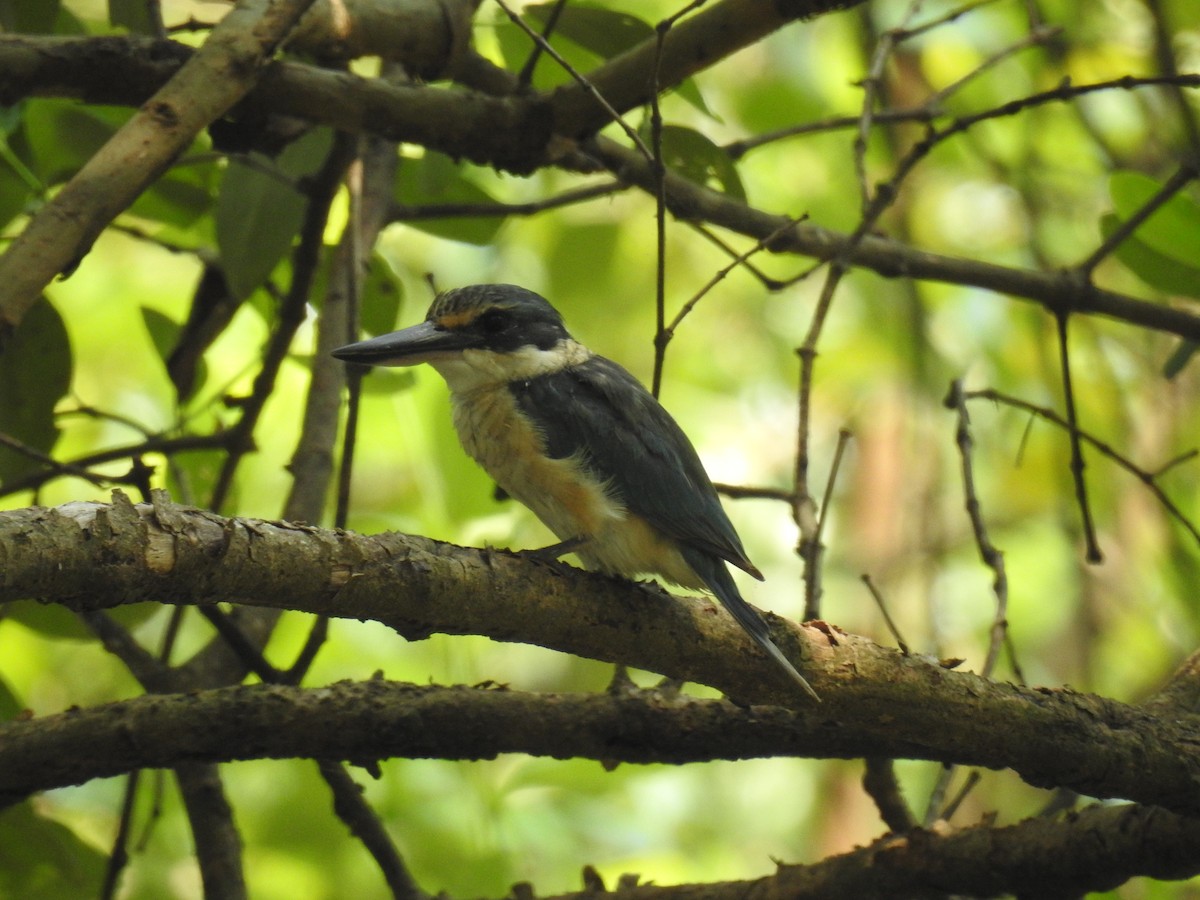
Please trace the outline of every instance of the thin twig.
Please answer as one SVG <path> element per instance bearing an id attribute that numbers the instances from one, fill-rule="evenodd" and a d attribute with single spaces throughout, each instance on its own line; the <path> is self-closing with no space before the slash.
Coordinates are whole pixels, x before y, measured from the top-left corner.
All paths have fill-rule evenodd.
<path id="1" fill-rule="evenodd" d="M 940 817 L 944 820 L 950 820 L 970 793 L 982 780 L 979 771 L 971 770 L 959 791 L 943 808 Z"/>
<path id="2" fill-rule="evenodd" d="M 781 290 L 786 283 L 768 275 L 756 267 L 747 259 L 743 257 L 742 264 L 743 269 L 752 276 L 769 292 L 775 292 Z M 693 229 L 719 248 L 732 259 L 738 258 L 741 254 L 712 230 L 697 222 L 690 222 L 689 224 Z"/>
<path id="3" fill-rule="evenodd" d="M 1148 219 L 1198 175 L 1194 165 L 1186 164 L 1179 167 L 1166 183 L 1137 211 L 1114 230 L 1089 257 L 1076 267 L 1077 272 L 1084 278 L 1090 281 L 1094 271 L 1101 261 L 1109 255 L 1129 237 Z"/>
<path id="4" fill-rule="evenodd" d="M 367 849 L 380 867 L 395 900 L 425 900 L 429 895 L 420 888 L 400 856 L 382 823 L 362 796 L 362 790 L 340 763 L 323 760 L 317 762 L 320 773 L 332 790 L 334 811 Z"/>
<path id="5" fill-rule="evenodd" d="M 1104 560 L 1098 544 L 1084 475 L 1085 469 L 1071 373 L 1068 334 L 1069 312 L 1063 311 L 1056 316 L 1060 367 L 1063 385 L 1065 409 L 1071 452 L 1070 466 L 1084 534 L 1086 561 L 1096 565 Z"/>
<path id="6" fill-rule="evenodd" d="M 858 127 L 861 121 L 861 113 L 853 115 L 837 116 L 771 131 L 726 144 L 722 148 L 734 162 L 743 156 L 752 151 L 785 139 L 854 128 Z M 923 105 L 918 108 L 882 110 L 872 114 L 875 123 L 891 123 L 908 122 L 929 123 L 942 114 L 936 110 Z"/>
<path id="7" fill-rule="evenodd" d="M 912 27 L 908 29 L 897 28 L 897 36 L 899 40 L 906 40 L 923 35 L 944 25 L 952 24 L 961 18 L 981 8 L 992 4 L 1000 0 L 976 0 L 976 2 L 966 3 L 945 13 L 931 20 Z"/>
<path id="8" fill-rule="evenodd" d="M 628 189 L 628 185 L 614 178 L 598 184 L 569 190 L 555 196 L 535 201 L 515 203 L 453 203 L 412 206 L 393 204 L 388 211 L 388 222 L 454 218 L 502 218 L 510 216 L 531 216 L 546 211 L 615 194 Z"/>
<path id="9" fill-rule="evenodd" d="M 896 641 L 898 649 L 907 657 L 910 653 L 908 646 L 891 616 L 886 603 L 881 593 L 875 585 L 869 574 L 864 573 L 860 577 L 876 604 L 884 620 L 886 626 Z"/>
<path id="10" fill-rule="evenodd" d="M 527 88 L 532 82 L 535 69 L 543 51 L 543 46 L 548 44 L 563 10 L 567 7 L 568 0 L 558 0 L 549 12 L 541 33 L 542 43 L 535 42 L 529 56 L 516 77 L 519 88 Z"/>
<path id="11" fill-rule="evenodd" d="M 824 547 L 822 539 L 832 500 L 832 495 L 846 447 L 851 437 L 851 432 L 843 427 L 839 432 L 838 439 L 822 499 L 817 509 L 815 527 L 811 539 L 806 548 L 805 565 L 805 602 L 804 621 L 820 619 L 820 601 L 823 593 L 821 570 Z"/>
<path id="12" fill-rule="evenodd" d="M 931 95 L 925 103 L 932 108 L 939 108 L 943 102 L 990 69 L 1023 50 L 1044 44 L 1062 33 L 1064 29 L 1060 26 L 1035 28 L 1023 38 L 992 54 L 983 60 L 964 76 Z"/>
<path id="13" fill-rule="evenodd" d="M 293 253 L 291 286 L 280 310 L 277 330 L 270 340 L 250 395 L 242 405 L 242 417 L 234 428 L 227 456 L 217 477 L 210 504 L 212 511 L 220 512 L 232 487 L 234 476 L 243 457 L 252 449 L 254 430 L 268 400 L 273 394 L 277 375 L 285 360 L 295 335 L 304 321 L 310 294 L 322 254 L 324 232 L 332 203 L 355 151 L 355 141 L 339 133 L 324 163 L 311 180 L 309 198 L 298 244 Z"/>
<path id="14" fill-rule="evenodd" d="M 885 68 L 904 30 L 904 24 L 882 34 L 873 54 L 868 74 L 860 82 L 863 92 L 863 96 L 856 135 L 853 144 L 854 167 L 859 187 L 861 211 L 865 219 L 871 206 L 871 191 L 866 166 L 866 156 L 868 140 L 872 129 L 874 109 Z M 908 22 L 917 15 L 923 0 L 911 0 L 903 18 L 904 22 Z"/>
<path id="15" fill-rule="evenodd" d="M 811 421 L 812 391 L 818 340 L 829 312 L 838 283 L 847 270 L 839 260 L 831 263 L 804 342 L 796 352 L 800 359 L 800 380 L 798 403 L 797 453 L 794 473 L 795 501 L 793 516 L 800 535 L 797 550 L 804 563 L 805 620 L 819 617 L 820 582 L 819 563 L 821 549 L 817 534 L 819 526 L 819 510 L 810 489 L 808 474 L 811 438 Z"/>
<path id="16" fill-rule="evenodd" d="M 794 503 L 794 495 L 789 491 L 773 488 L 732 485 L 724 483 L 713 483 L 719 493 L 734 499 L 765 499 L 776 500 L 790 504 Z"/>
<path id="17" fill-rule="evenodd" d="M 1154 29 L 1155 43 L 1154 47 L 1156 60 L 1161 74 L 1170 78 L 1179 76 L 1174 47 L 1175 40 L 1167 21 L 1167 14 L 1160 0 L 1147 0 L 1147 7 L 1151 13 Z M 1194 167 L 1200 165 L 1200 127 L 1190 101 L 1178 84 L 1168 84 L 1167 89 L 1178 109 L 1182 130 L 1188 141 L 1189 163 Z"/>
<path id="18" fill-rule="evenodd" d="M 665 326 L 666 237 L 666 197 L 665 190 L 666 170 L 662 148 L 663 122 L 659 100 L 659 74 L 663 44 L 670 25 L 660 21 L 655 30 L 656 39 L 650 102 L 651 145 L 655 208 L 655 315 L 654 360 L 650 393 L 656 398 L 660 396 L 667 347 L 672 335 Z"/>
<path id="19" fill-rule="evenodd" d="M 947 408 L 955 410 L 957 414 L 956 441 L 960 455 L 966 509 L 981 559 L 993 573 L 993 590 L 996 600 L 996 607 L 990 634 L 989 647 L 981 673 L 985 677 L 992 676 L 1007 634 L 1007 617 L 1008 585 L 1003 551 L 997 549 L 990 539 L 975 485 L 972 458 L 973 441 L 970 431 L 970 422 L 961 380 L 956 378 L 951 384 L 945 403 Z"/>
<path id="20" fill-rule="evenodd" d="M 667 342 L 671 339 L 678 328 L 703 297 L 712 290 L 734 270 L 744 265 L 752 257 L 770 246 L 773 240 L 786 231 L 806 219 L 807 214 L 781 224 L 778 229 L 758 241 L 747 250 L 734 256 L 730 263 L 718 270 L 680 309 L 669 325 L 666 326 Z"/>
<path id="21" fill-rule="evenodd" d="M 637 133 L 584 75 L 579 72 L 540 35 L 535 31 L 515 12 L 502 0 L 495 0 L 497 5 L 513 23 L 526 33 L 528 37 L 567 72 L 625 133 L 646 160 L 653 161 L 653 155 Z"/>
<path id="22" fill-rule="evenodd" d="M 1175 457 L 1153 472 L 1138 467 L 1108 444 L 1085 431 L 1078 430 L 1080 439 L 1102 455 L 1136 478 L 1148 488 L 1171 517 L 1186 529 L 1196 543 L 1200 546 L 1200 530 L 1166 494 L 1157 484 L 1157 479 L 1169 470 L 1200 455 L 1200 450 L 1194 449 Z M 993 389 L 982 389 L 964 392 L 965 399 L 986 399 L 1022 410 L 1066 430 L 1070 429 L 1070 424 L 1055 412 Z"/>

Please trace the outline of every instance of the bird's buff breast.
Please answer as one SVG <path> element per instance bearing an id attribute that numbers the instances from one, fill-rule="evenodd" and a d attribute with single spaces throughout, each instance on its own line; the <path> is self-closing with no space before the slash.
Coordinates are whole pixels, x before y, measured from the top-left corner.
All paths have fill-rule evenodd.
<path id="1" fill-rule="evenodd" d="M 463 447 L 510 496 L 527 506 L 562 541 L 585 537 L 589 541 L 575 552 L 588 567 L 616 574 L 658 573 L 684 586 L 701 587 L 699 580 L 674 547 L 640 517 L 628 513 L 576 456 L 554 459 L 546 456 L 543 438 L 535 426 L 522 414 L 506 385 L 454 394 L 454 424 Z"/>

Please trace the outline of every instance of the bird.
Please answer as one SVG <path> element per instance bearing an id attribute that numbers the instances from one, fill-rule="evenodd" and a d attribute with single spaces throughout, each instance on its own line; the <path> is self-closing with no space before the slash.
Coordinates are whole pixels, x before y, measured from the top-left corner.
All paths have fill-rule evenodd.
<path id="1" fill-rule="evenodd" d="M 691 441 L 657 399 L 626 368 L 587 349 L 568 332 L 561 314 L 540 294 L 512 284 L 478 284 L 440 292 L 420 324 L 334 349 L 333 357 L 362 366 L 411 366 L 427 363 L 441 375 L 450 390 L 455 430 L 465 451 L 488 473 L 502 491 L 527 507 L 562 541 L 551 548 L 556 556 L 573 551 L 587 568 L 623 577 L 654 573 L 682 587 L 710 591 L 747 634 L 815 701 L 821 698 L 774 643 L 763 617 L 743 599 L 726 564 L 732 564 L 762 581 L 763 575 L 751 562 Z"/>

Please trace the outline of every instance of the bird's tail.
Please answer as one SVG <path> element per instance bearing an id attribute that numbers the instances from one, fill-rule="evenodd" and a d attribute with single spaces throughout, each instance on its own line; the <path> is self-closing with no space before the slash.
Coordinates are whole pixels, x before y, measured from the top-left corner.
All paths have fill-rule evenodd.
<path id="1" fill-rule="evenodd" d="M 710 555 L 693 552 L 684 555 L 688 563 L 704 581 L 716 597 L 747 634 L 792 677 L 809 696 L 820 703 L 820 697 L 806 680 L 783 654 L 772 640 L 768 626 L 758 612 L 743 600 L 724 561 Z"/>

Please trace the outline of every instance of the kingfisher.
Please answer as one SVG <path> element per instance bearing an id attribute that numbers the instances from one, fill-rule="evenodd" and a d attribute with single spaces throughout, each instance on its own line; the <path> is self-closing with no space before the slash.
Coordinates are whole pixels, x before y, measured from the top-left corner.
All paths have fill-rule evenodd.
<path id="1" fill-rule="evenodd" d="M 539 294 L 511 284 L 480 284 L 439 293 L 421 324 L 333 350 L 336 359 L 367 366 L 411 366 L 427 362 L 443 377 L 451 393 L 454 426 L 464 448 L 504 492 L 529 508 L 562 542 L 549 549 L 557 553 L 574 552 L 587 568 L 624 577 L 655 573 L 682 587 L 710 591 L 744 630 L 812 699 L 820 698 L 772 640 L 766 621 L 742 597 L 726 564 L 733 564 L 761 581 L 762 573 L 751 563 L 690 440 L 657 399 L 622 366 L 587 349 L 570 335 L 559 312 Z"/>

